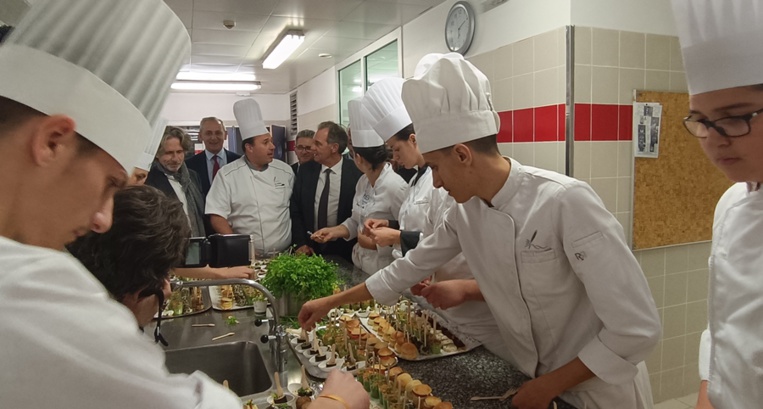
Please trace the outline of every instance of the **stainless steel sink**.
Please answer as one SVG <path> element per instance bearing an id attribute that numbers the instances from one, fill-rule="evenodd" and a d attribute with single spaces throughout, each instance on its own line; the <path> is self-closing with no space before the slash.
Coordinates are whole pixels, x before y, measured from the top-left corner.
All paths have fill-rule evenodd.
<path id="1" fill-rule="evenodd" d="M 269 390 L 273 385 L 259 349 L 259 345 L 253 342 L 242 341 L 229 343 L 166 351 L 166 366 L 171 373 L 189 373 L 199 370 L 218 382 L 228 381 L 230 389 L 239 396 L 251 395 Z"/>

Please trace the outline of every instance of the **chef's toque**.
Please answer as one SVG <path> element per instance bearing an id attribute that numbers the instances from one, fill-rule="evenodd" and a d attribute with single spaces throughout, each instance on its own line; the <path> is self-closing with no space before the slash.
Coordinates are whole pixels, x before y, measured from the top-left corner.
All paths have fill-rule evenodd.
<path id="1" fill-rule="evenodd" d="M 164 118 L 159 118 L 153 128 L 152 134 L 143 151 L 139 155 L 135 167 L 146 171 L 150 171 L 153 161 L 156 157 L 160 143 L 161 143 L 165 134 L 166 125 L 168 121 Z"/>
<path id="2" fill-rule="evenodd" d="M 758 0 L 673 0 L 672 4 L 683 57 L 689 91 L 693 95 L 722 89 L 763 83 L 763 71 L 760 67 L 763 56 L 763 4 Z"/>
<path id="3" fill-rule="evenodd" d="M 488 136 L 497 134 L 500 122 L 497 113 L 493 110 L 490 98 L 490 85 L 486 76 L 470 63 L 460 58 L 449 58 L 447 54 L 434 62 L 420 77 L 407 80 L 403 85 L 402 98 L 416 130 L 417 142 L 421 152 L 425 153 Z"/>
<path id="4" fill-rule="evenodd" d="M 386 142 L 399 131 L 412 123 L 401 97 L 402 88 L 404 80 L 400 78 L 385 78 L 372 85 L 362 99 L 362 105 L 368 114 L 371 127 Z"/>
<path id="5" fill-rule="evenodd" d="M 372 128 L 369 120 L 370 116 L 363 106 L 362 98 L 358 98 L 348 101 L 348 106 L 351 134 L 352 146 L 360 148 L 377 147 L 384 145 L 384 141 Z"/>
<path id="6" fill-rule="evenodd" d="M 456 60 L 463 60 L 463 55 L 457 53 L 452 52 L 444 54 L 438 53 L 434 53 L 426 54 L 417 64 L 414 70 L 413 78 L 419 78 L 426 73 L 433 64 L 440 59 L 445 58 Z"/>
<path id="7" fill-rule="evenodd" d="M 159 0 L 37 0 L 30 8 L 0 48 L 0 95 L 48 115 L 62 114 L 73 118 L 78 133 L 105 151 L 130 172 L 152 134 L 151 124 L 156 122 L 181 64 L 189 59 L 190 45 L 188 33 L 183 24 L 165 3 Z"/>
<path id="8" fill-rule="evenodd" d="M 257 136 L 264 135 L 269 133 L 265 125 L 259 104 L 253 98 L 247 98 L 235 102 L 233 106 L 234 115 L 238 123 L 241 134 L 242 140 L 246 140 Z"/>

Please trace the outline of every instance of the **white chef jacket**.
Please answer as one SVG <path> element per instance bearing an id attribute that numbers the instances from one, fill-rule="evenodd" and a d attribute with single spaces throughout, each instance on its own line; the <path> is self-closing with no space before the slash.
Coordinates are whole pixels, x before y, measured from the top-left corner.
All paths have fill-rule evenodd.
<path id="1" fill-rule="evenodd" d="M 443 188 L 434 188 L 431 168 L 427 167 L 421 174 L 413 177 L 409 183 L 408 193 L 401 207 L 399 217 L 400 230 L 420 232 L 420 240 L 432 234 L 437 224 L 441 222 L 449 207 L 454 207 L 456 203 Z M 487 304 L 481 301 L 468 301 L 460 305 L 438 311 L 457 332 L 472 337 L 479 341 L 492 352 L 506 360 L 510 359 L 507 347 L 500 333 L 496 322 Z M 458 255 L 439 268 L 433 275 L 433 282 L 459 279 L 475 279 L 462 253 Z M 397 244 L 392 252 L 395 259 L 402 257 L 401 247 Z"/>
<path id="2" fill-rule="evenodd" d="M 379 302 L 391 303 L 397 300 L 397 294 L 427 276 L 441 264 L 462 251 L 498 324 L 502 336 L 511 349 L 509 362 L 529 376 L 536 377 L 557 369 L 578 357 L 597 376 L 560 395 L 576 407 L 601 408 L 642 408 L 651 406 L 651 392 L 643 361 L 658 341 L 660 333 L 660 320 L 644 275 L 625 241 L 621 226 L 586 183 L 552 172 L 524 166 L 511 159 L 511 172 L 504 185 L 492 200 L 492 208 L 477 196 L 451 209 L 433 234 L 425 239 L 414 249 L 366 281 L 367 288 Z"/>
<path id="3" fill-rule="evenodd" d="M 65 253 L 24 245 L 6 238 L 0 237 L 0 359 L 0 408 L 34 408 L 51 407 L 71 409 L 136 408 L 218 408 L 241 409 L 240 399 L 199 371 L 190 375 L 169 375 L 164 365 L 164 352 L 140 332 L 134 315 L 125 307 L 110 299 L 105 289 L 77 260 Z"/>
<path id="4" fill-rule="evenodd" d="M 763 255 L 760 248 L 763 237 L 763 194 L 760 190 L 748 192 L 747 184 L 738 183 L 727 190 L 718 203 L 715 212 L 711 255 L 709 261 L 710 281 L 708 301 L 709 329 L 703 334 L 700 346 L 700 375 L 703 380 L 708 380 L 708 394 L 711 402 L 716 409 L 739 408 L 757 408 L 763 406 L 763 337 L 761 321 L 763 310 Z"/>
<path id="5" fill-rule="evenodd" d="M 260 254 L 285 251 L 291 243 L 291 220 L 289 210 L 289 203 L 295 179 L 294 173 L 290 166 L 279 160 L 273 160 L 263 171 L 256 170 L 249 166 L 245 155 L 219 170 L 207 196 L 205 213 L 218 215 L 227 219 L 235 233 L 254 235 L 255 250 Z"/>
<path id="6" fill-rule="evenodd" d="M 373 187 L 365 174 L 361 176 L 356 185 L 351 216 L 341 223 L 349 232 L 348 241 L 356 238 L 362 231 L 365 220 L 369 218 L 392 220 L 396 220 L 408 188 L 405 180 L 393 171 L 389 163 L 385 163 L 383 168 Z M 366 249 L 356 243 L 353 247 L 353 252 L 352 256 L 354 264 L 368 274 L 373 274 L 380 269 L 390 264 L 394 258 L 392 254 L 392 247 L 383 247 L 377 246 L 377 250 Z"/>

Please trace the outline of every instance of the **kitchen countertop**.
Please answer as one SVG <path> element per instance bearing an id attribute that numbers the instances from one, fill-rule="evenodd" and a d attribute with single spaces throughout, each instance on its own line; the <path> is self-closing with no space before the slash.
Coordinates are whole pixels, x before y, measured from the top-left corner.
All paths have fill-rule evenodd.
<path id="1" fill-rule="evenodd" d="M 455 408 L 509 408 L 509 402 L 488 401 L 470 402 L 469 398 L 473 396 L 490 396 L 501 395 L 510 388 L 517 387 L 529 378 L 481 346 L 469 352 L 437 359 L 421 361 L 410 361 L 400 360 L 399 365 L 414 378 L 430 385 L 434 394 L 443 400 L 452 402 Z M 253 324 L 258 317 L 251 309 L 223 312 L 212 310 L 192 316 L 162 320 L 162 332 L 169 343 L 167 350 L 180 349 L 222 343 L 241 341 L 251 341 L 259 343 L 259 337 L 267 332 L 267 322 L 258 327 Z M 339 275 L 349 284 L 354 284 L 364 281 L 367 275 L 342 259 L 331 259 L 339 264 Z M 288 383 L 300 382 L 299 360 L 290 353 L 287 361 Z M 269 347 L 260 343 L 267 367 L 271 365 Z M 232 314 L 240 323 L 229 327 L 224 320 Z M 227 333 L 232 331 L 236 335 L 211 342 L 213 337 Z M 216 327 L 192 327 L 192 325 L 204 323 L 214 323 Z M 558 408 L 563 409 L 575 408 L 558 400 Z"/>

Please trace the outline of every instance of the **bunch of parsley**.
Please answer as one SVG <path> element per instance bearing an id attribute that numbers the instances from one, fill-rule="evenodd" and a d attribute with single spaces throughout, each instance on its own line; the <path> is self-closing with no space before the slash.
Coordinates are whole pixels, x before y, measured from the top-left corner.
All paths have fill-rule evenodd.
<path id="1" fill-rule="evenodd" d="M 302 254 L 293 254 L 283 253 L 270 261 L 267 275 L 262 279 L 261 283 L 272 292 L 275 297 L 280 297 L 285 294 L 290 294 L 304 301 L 315 299 L 331 295 L 338 281 L 336 264 L 325 260 L 320 256 L 309 256 Z"/>

